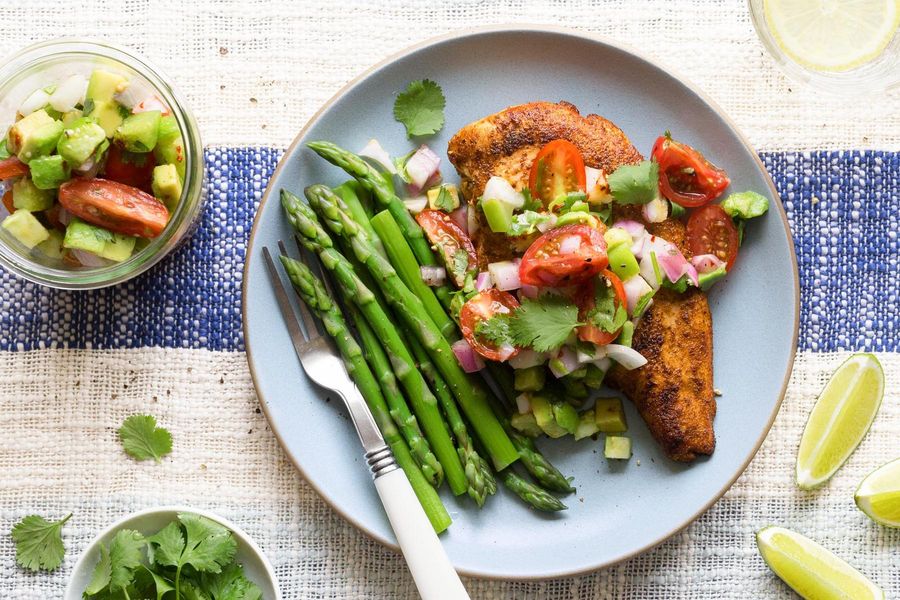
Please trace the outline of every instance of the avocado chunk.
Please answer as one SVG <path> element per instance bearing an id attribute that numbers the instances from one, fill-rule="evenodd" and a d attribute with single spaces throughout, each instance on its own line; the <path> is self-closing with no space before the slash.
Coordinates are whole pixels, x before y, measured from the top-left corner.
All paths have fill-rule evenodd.
<path id="1" fill-rule="evenodd" d="M 594 409 L 587 409 L 580 414 L 578 424 L 575 430 L 574 435 L 576 441 L 593 435 L 599 432 L 599 427 L 596 425 Z"/>
<path id="2" fill-rule="evenodd" d="M 178 175 L 175 165 L 169 164 L 155 166 L 152 176 L 152 190 L 154 195 L 166 204 L 170 211 L 174 210 L 180 200 L 183 188 L 181 180 Z"/>
<path id="3" fill-rule="evenodd" d="M 63 123 L 64 127 L 71 127 L 75 122 L 84 117 L 84 112 L 79 109 L 73 109 L 64 113 L 63 112 L 61 119 Z"/>
<path id="4" fill-rule="evenodd" d="M 106 140 L 105 130 L 92 119 L 87 117 L 82 117 L 65 129 L 57 145 L 57 151 L 65 160 L 70 165 L 74 167 L 80 166 L 92 156 L 99 145 Z"/>
<path id="5" fill-rule="evenodd" d="M 596 425 L 598 426 L 599 431 L 606 433 L 621 433 L 627 431 L 627 426 L 626 419 L 621 400 L 617 398 L 601 398 L 596 400 L 594 408 Z"/>
<path id="6" fill-rule="evenodd" d="M 579 415 L 573 406 L 567 403 L 552 404 L 552 410 L 556 423 L 568 433 L 574 434 L 577 428 L 579 421 Z"/>
<path id="7" fill-rule="evenodd" d="M 62 156 L 58 155 L 51 155 L 42 157 L 32 160 L 29 165 L 33 183 L 38 189 L 45 190 L 50 190 L 58 188 L 64 182 L 69 179 L 69 171 L 68 166 Z"/>
<path id="8" fill-rule="evenodd" d="M 604 456 L 609 459 L 628 460 L 631 456 L 631 442 L 630 438 L 623 436 L 616 436 L 608 435 L 605 441 Z"/>
<path id="9" fill-rule="evenodd" d="M 49 258 L 57 259 L 61 259 L 63 255 L 63 250 L 62 246 L 64 237 L 62 232 L 52 229 L 50 229 L 48 238 L 36 246 L 36 250 L 37 250 Z"/>
<path id="10" fill-rule="evenodd" d="M 16 210 L 15 212 L 6 217 L 0 225 L 9 232 L 12 236 L 29 249 L 33 248 L 50 237 L 48 230 L 44 227 L 32 213 L 26 210 Z"/>
<path id="11" fill-rule="evenodd" d="M 154 154 L 158 164 L 174 164 L 182 182 L 184 181 L 186 168 L 186 160 L 183 140 L 179 126 L 174 116 L 170 115 L 161 118 L 159 125 L 157 144 L 154 150 Z"/>
<path id="12" fill-rule="evenodd" d="M 86 100 L 93 100 L 95 103 L 99 101 L 112 101 L 115 94 L 122 92 L 128 87 L 129 82 L 123 75 L 99 69 L 95 69 L 91 74 L 85 96 Z"/>
<path id="13" fill-rule="evenodd" d="M 114 233 L 108 230 L 85 222 L 74 217 L 67 226 L 63 246 L 67 248 L 87 251 L 109 260 L 120 262 L 130 257 L 134 248 L 136 239 L 132 237 Z"/>
<path id="14" fill-rule="evenodd" d="M 54 200 L 54 194 L 52 190 L 39 189 L 34 184 L 30 178 L 24 177 L 12 185 L 13 204 L 15 208 L 33 212 L 46 210 L 52 207 Z"/>
<path id="15" fill-rule="evenodd" d="M 543 432 L 552 438 L 558 438 L 566 435 L 567 431 L 557 423 L 554 415 L 553 406 L 545 396 L 537 394 L 532 396 L 531 401 L 532 410 L 537 424 Z"/>
<path id="16" fill-rule="evenodd" d="M 511 426 L 518 431 L 529 437 L 537 437 L 543 433 L 543 431 L 538 424 L 533 413 L 517 413 L 511 416 L 510 422 Z"/>
<path id="17" fill-rule="evenodd" d="M 524 369 L 518 369 L 514 371 L 514 386 L 516 391 L 539 391 L 544 388 L 545 380 L 545 370 L 542 364 Z"/>
<path id="18" fill-rule="evenodd" d="M 128 116 L 115 131 L 115 139 L 121 142 L 125 149 L 131 152 L 145 153 L 153 150 L 157 144 L 161 111 L 148 111 Z"/>
<path id="19" fill-rule="evenodd" d="M 15 153 L 22 162 L 29 163 L 32 159 L 47 155 L 55 149 L 59 138 L 63 131 L 63 124 L 49 115 L 46 110 L 41 109 L 34 112 L 15 123 L 9 130 L 7 140 L 10 151 Z"/>
<path id="20" fill-rule="evenodd" d="M 97 101 L 93 102 L 91 110 L 86 112 L 88 116 L 92 117 L 104 130 L 106 137 L 111 138 L 113 137 L 117 129 L 124 122 L 126 111 L 112 99 L 107 101 Z"/>
<path id="21" fill-rule="evenodd" d="M 699 286 L 701 290 L 706 291 L 710 289 L 713 284 L 723 278 L 727 275 L 727 271 L 725 265 L 713 271 L 701 274 L 698 277 Z"/>
<path id="22" fill-rule="evenodd" d="M 602 386 L 605 375 L 605 371 L 593 364 L 587 364 L 585 377 L 582 380 L 586 387 L 590 389 L 598 389 Z"/>
<path id="23" fill-rule="evenodd" d="M 113 233 L 113 239 L 106 243 L 103 249 L 98 255 L 104 258 L 117 262 L 121 262 L 130 258 L 133 253 L 137 238 L 120 234 Z"/>

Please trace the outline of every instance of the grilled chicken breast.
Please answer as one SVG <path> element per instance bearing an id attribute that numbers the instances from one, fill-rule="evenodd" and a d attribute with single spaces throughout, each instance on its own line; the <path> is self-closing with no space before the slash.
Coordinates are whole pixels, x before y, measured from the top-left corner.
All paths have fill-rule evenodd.
<path id="1" fill-rule="evenodd" d="M 712 379 L 712 321 L 705 294 L 695 290 L 682 295 L 663 289 L 638 324 L 634 336 L 633 346 L 648 359 L 648 364 L 636 370 L 613 369 L 608 380 L 634 402 L 654 437 L 669 457 L 679 461 L 690 461 L 700 454 L 711 454 L 715 444 L 713 424 L 716 409 Z M 527 187 L 530 168 L 537 154 L 545 144 L 555 139 L 565 139 L 576 145 L 582 153 L 586 165 L 610 172 L 622 165 L 640 161 L 642 157 L 622 131 L 611 122 L 597 115 L 582 116 L 570 103 L 535 102 L 511 107 L 462 128 L 450 141 L 447 154 L 461 177 L 461 193 L 470 206 L 474 206 L 491 176 L 505 177 L 518 191 Z M 481 261 L 490 262 L 511 258 L 514 254 L 513 244 L 506 235 L 491 232 L 479 210 L 480 227 L 472 237 Z M 684 251 L 684 224 L 671 218 L 663 223 L 648 225 L 648 231 L 674 243 Z M 616 207 L 616 215 L 641 220 L 640 211 L 635 207 Z"/>

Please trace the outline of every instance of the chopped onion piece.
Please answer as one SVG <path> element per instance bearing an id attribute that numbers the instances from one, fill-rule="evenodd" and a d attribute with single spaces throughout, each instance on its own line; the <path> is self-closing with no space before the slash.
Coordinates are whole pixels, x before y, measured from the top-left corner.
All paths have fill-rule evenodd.
<path id="1" fill-rule="evenodd" d="M 488 271 L 495 287 L 502 291 L 508 291 L 517 289 L 521 287 L 519 275 L 519 267 L 518 263 L 511 261 L 501 261 L 488 264 Z"/>
<path id="2" fill-rule="evenodd" d="M 703 254 L 692 257 L 690 262 L 696 269 L 699 273 L 703 274 L 715 271 L 725 266 L 725 263 L 716 256 L 712 254 Z"/>
<path id="3" fill-rule="evenodd" d="M 407 210 L 413 214 L 417 214 L 421 212 L 426 208 L 427 204 L 427 196 L 418 196 L 420 197 L 411 198 L 403 201 L 404 205 L 406 206 Z"/>
<path id="4" fill-rule="evenodd" d="M 531 412 L 530 398 L 527 393 L 523 393 L 516 397 L 517 410 L 521 414 L 526 414 Z"/>
<path id="5" fill-rule="evenodd" d="M 549 219 L 544 221 L 539 222 L 536 226 L 537 230 L 542 233 L 545 233 L 555 226 L 558 218 L 555 214 L 551 214 Z"/>
<path id="6" fill-rule="evenodd" d="M 416 186 L 420 190 L 425 189 L 426 184 L 433 175 L 438 172 L 441 158 L 425 145 L 422 145 L 406 162 L 405 169 L 412 185 Z"/>
<path id="7" fill-rule="evenodd" d="M 115 263 L 113 261 L 106 259 L 84 250 L 77 249 L 75 250 L 70 250 L 73 257 L 83 266 L 93 268 L 104 267 Z"/>
<path id="8" fill-rule="evenodd" d="M 643 255 L 644 239 L 646 235 L 646 229 L 644 225 L 634 220 L 622 220 L 614 223 L 613 227 L 617 227 L 626 230 L 631 236 L 633 241 L 631 247 L 632 254 L 640 261 Z"/>
<path id="9" fill-rule="evenodd" d="M 645 245 L 645 250 L 639 264 L 640 268 L 640 275 L 650 286 L 654 290 L 658 290 L 661 285 L 661 280 L 657 278 L 656 272 L 653 266 L 653 262 L 652 258 L 655 251 L 648 249 Z"/>
<path id="10" fill-rule="evenodd" d="M 562 239 L 559 245 L 558 254 L 563 255 L 571 254 L 577 251 L 581 245 L 581 237 L 574 235 L 568 235 Z"/>
<path id="11" fill-rule="evenodd" d="M 607 372 L 612 365 L 612 361 L 607 357 L 602 357 L 604 358 L 599 358 L 592 363 L 599 369 L 605 372 Z"/>
<path id="12" fill-rule="evenodd" d="M 516 353 L 516 347 L 504 342 L 497 350 L 498 354 L 498 360 L 501 362 L 505 361 Z"/>
<path id="13" fill-rule="evenodd" d="M 468 373 L 476 372 L 486 367 L 480 356 L 476 353 L 465 339 L 461 339 L 454 343 L 451 347 L 456 357 L 464 371 Z"/>
<path id="14" fill-rule="evenodd" d="M 95 178 L 102 166 L 102 161 L 95 161 L 92 156 L 74 170 L 79 176 L 86 179 Z"/>
<path id="15" fill-rule="evenodd" d="M 362 157 L 369 159 L 392 175 L 397 173 L 396 167 L 391 159 L 389 154 L 375 138 L 369 140 L 365 147 L 357 153 Z"/>
<path id="16" fill-rule="evenodd" d="M 492 176 L 485 186 L 482 197 L 486 199 L 493 199 L 501 202 L 516 209 L 524 206 L 524 197 L 521 193 L 516 191 L 512 186 L 505 178 L 497 176 Z"/>
<path id="17" fill-rule="evenodd" d="M 67 112 L 73 109 L 76 105 L 84 102 L 88 81 L 81 75 L 72 75 L 60 84 L 49 98 L 49 103 L 52 108 L 59 112 Z"/>
<path id="18" fill-rule="evenodd" d="M 164 116 L 171 114 L 168 108 L 159 98 L 155 96 L 146 97 L 132 108 L 132 114 L 138 114 L 143 112 L 158 111 Z"/>
<path id="19" fill-rule="evenodd" d="M 443 285 L 446 280 L 446 271 L 443 267 L 427 265 L 422 265 L 420 268 L 421 277 L 426 284 L 431 287 L 437 287 Z"/>
<path id="20" fill-rule="evenodd" d="M 677 282 L 683 275 L 687 275 L 694 285 L 698 285 L 697 278 L 697 271 L 684 257 L 676 248 L 674 253 L 670 251 L 657 254 L 657 261 L 666 278 L 673 283 Z"/>
<path id="21" fill-rule="evenodd" d="M 61 225 L 66 226 L 68 225 L 71 219 L 71 214 L 64 208 L 60 207 L 60 209 L 57 215 L 57 218 Z"/>
<path id="22" fill-rule="evenodd" d="M 608 358 L 616 362 L 626 369 L 631 370 L 641 367 L 647 363 L 647 359 L 637 351 L 630 347 L 618 344 L 607 344 L 606 349 Z"/>
<path id="23" fill-rule="evenodd" d="M 25 99 L 19 108 L 18 112 L 24 116 L 26 116 L 42 108 L 48 104 L 50 97 L 43 89 L 38 89 Z"/>
<path id="24" fill-rule="evenodd" d="M 629 314 L 633 313 L 638 301 L 647 294 L 654 290 L 640 274 L 636 274 L 623 282 L 623 286 L 627 300 L 627 310 Z"/>
<path id="25" fill-rule="evenodd" d="M 541 289 L 536 286 L 526 284 L 521 286 L 520 290 L 520 294 L 526 298 L 534 299 L 538 297 L 540 290 Z"/>
<path id="26" fill-rule="evenodd" d="M 468 234 L 468 205 L 462 204 L 460 207 L 449 213 L 450 219 L 460 227 L 464 232 Z"/>
<path id="27" fill-rule="evenodd" d="M 483 292 L 491 288 L 492 284 L 490 273 L 485 271 L 486 272 L 481 272 L 476 276 L 476 280 L 475 285 L 477 291 Z"/>
<path id="28" fill-rule="evenodd" d="M 594 188 L 598 180 L 603 173 L 603 171 L 592 167 L 586 166 L 585 169 L 585 189 L 589 192 Z"/>
<path id="29" fill-rule="evenodd" d="M 669 202 L 657 194 L 657 197 L 642 206 L 642 213 L 645 219 L 651 223 L 659 223 L 667 219 L 669 211 Z"/>
<path id="30" fill-rule="evenodd" d="M 550 361 L 549 366 L 550 370 L 556 378 L 561 378 L 578 369 L 580 365 L 578 361 L 577 353 L 571 348 L 567 346 L 563 346 L 560 350 L 558 355 L 554 359 Z"/>
<path id="31" fill-rule="evenodd" d="M 523 369 L 543 364 L 547 359 L 546 353 L 539 353 L 530 348 L 522 348 L 516 356 L 509 359 L 509 365 L 515 369 Z"/>
<path id="32" fill-rule="evenodd" d="M 479 229 L 478 215 L 476 210 L 468 210 L 466 214 L 467 222 L 467 232 L 470 237 L 475 235 Z"/>

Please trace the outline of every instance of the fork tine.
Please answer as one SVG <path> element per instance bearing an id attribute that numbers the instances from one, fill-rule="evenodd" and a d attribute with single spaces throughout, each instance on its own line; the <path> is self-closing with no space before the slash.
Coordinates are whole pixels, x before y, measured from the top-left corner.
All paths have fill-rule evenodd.
<path id="1" fill-rule="evenodd" d="M 298 358 L 302 359 L 308 341 L 303 332 L 299 322 L 293 310 L 283 281 L 280 277 L 268 248 L 264 247 L 263 252 L 264 260 L 271 279 L 274 291 L 279 308 L 284 320 L 293 345 Z"/>
<path id="2" fill-rule="evenodd" d="M 299 309 L 307 334 L 308 341 L 312 341 L 322 336 L 322 329 L 319 325 L 318 319 L 313 316 L 303 299 L 298 294 L 299 302 L 298 301 Z M 285 245 L 283 241 L 279 239 L 278 243 L 279 249 L 282 255 L 289 256 Z M 302 255 L 299 260 L 308 266 Z"/>

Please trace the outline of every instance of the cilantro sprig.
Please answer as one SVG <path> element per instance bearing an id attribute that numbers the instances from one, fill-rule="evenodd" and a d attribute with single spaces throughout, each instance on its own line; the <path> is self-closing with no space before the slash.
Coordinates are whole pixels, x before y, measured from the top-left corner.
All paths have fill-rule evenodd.
<path id="1" fill-rule="evenodd" d="M 578 307 L 561 296 L 547 295 L 532 299 L 524 299 L 521 305 L 511 313 L 496 315 L 480 323 L 476 328 L 476 334 L 495 344 L 509 343 L 519 347 L 530 347 L 539 352 L 546 352 L 558 349 L 565 343 L 575 328 L 582 324 L 578 318 Z"/>
<path id="2" fill-rule="evenodd" d="M 431 135 L 441 130 L 445 121 L 444 112 L 446 101 L 440 86 L 433 81 L 426 79 L 411 82 L 404 91 L 397 96 L 393 110 L 394 118 L 405 126 L 408 137 Z"/>
<path id="3" fill-rule="evenodd" d="M 118 431 L 120 439 L 127 454 L 140 461 L 153 458 L 158 464 L 163 457 L 172 451 L 172 437 L 168 430 L 157 427 L 156 419 L 150 415 L 142 415 L 138 414 L 127 417 Z"/>
<path id="4" fill-rule="evenodd" d="M 644 161 L 636 165 L 622 165 L 609 175 L 608 180 L 613 199 L 620 204 L 646 204 L 658 196 L 659 192 L 658 186 L 659 166 L 655 161 Z"/>
<path id="5" fill-rule="evenodd" d="M 31 571 L 37 571 L 42 569 L 49 572 L 55 570 L 61 565 L 65 551 L 61 535 L 63 525 L 72 517 L 71 513 L 59 521 L 50 522 L 38 515 L 28 515 L 12 527 L 11 535 L 16 547 L 16 560 L 19 565 Z"/>

